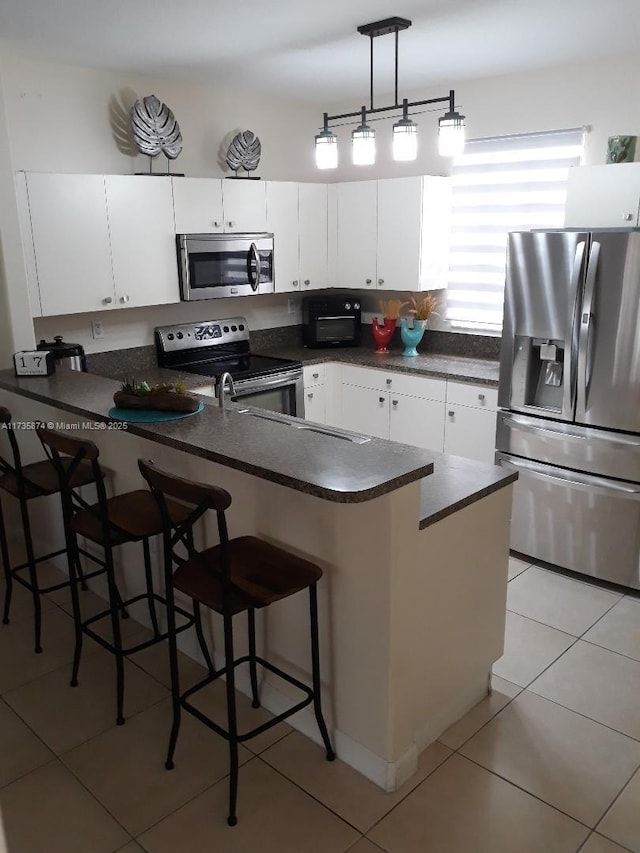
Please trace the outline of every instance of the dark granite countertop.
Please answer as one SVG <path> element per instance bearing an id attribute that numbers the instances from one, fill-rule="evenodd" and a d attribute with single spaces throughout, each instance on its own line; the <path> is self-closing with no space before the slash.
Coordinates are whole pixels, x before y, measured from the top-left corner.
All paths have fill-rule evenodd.
<path id="1" fill-rule="evenodd" d="M 518 475 L 501 467 L 448 454 L 436 454 L 434 461 L 434 473 L 422 481 L 421 496 L 420 525 L 421 529 L 435 523 L 482 498 L 515 481 Z"/>
<path id="2" fill-rule="evenodd" d="M 436 377 L 489 385 L 498 387 L 499 362 L 489 359 L 439 354 L 420 354 L 416 357 L 406 358 L 398 352 L 391 352 L 387 355 L 376 355 L 372 347 L 355 347 L 331 349 L 308 349 L 302 346 L 288 346 L 256 349 L 256 353 L 273 356 L 300 360 L 305 364 L 321 363 L 330 361 L 367 367 L 386 369 L 410 374 Z"/>
<path id="3" fill-rule="evenodd" d="M 434 452 L 375 438 L 360 445 L 327 435 L 300 429 L 239 413 L 237 405 L 222 410 L 205 399 L 205 411 L 186 419 L 156 424 L 130 424 L 127 431 L 145 438 L 291 488 L 334 502 L 353 503 L 370 500 L 423 478 L 432 473 Z M 53 406 L 81 418 L 107 423 L 112 420 L 107 414 L 113 403 L 113 393 L 120 387 L 116 381 L 76 371 L 60 371 L 49 377 L 15 377 L 11 370 L 0 371 L 0 388 Z M 168 372 L 158 370 L 152 381 Z"/>

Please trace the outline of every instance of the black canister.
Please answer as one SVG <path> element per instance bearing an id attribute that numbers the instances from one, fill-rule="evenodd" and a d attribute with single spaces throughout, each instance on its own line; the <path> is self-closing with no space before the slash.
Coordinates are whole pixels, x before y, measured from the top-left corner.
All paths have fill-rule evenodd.
<path id="1" fill-rule="evenodd" d="M 54 336 L 54 342 L 48 342 L 42 339 L 37 346 L 37 350 L 49 350 L 53 352 L 56 369 L 69 369 L 87 372 L 87 359 L 82 345 L 76 343 L 64 342 L 62 336 Z"/>

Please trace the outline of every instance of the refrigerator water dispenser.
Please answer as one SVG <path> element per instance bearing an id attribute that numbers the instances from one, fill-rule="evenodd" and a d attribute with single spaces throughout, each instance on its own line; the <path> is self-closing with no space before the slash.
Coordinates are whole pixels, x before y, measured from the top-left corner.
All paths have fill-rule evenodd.
<path id="1" fill-rule="evenodd" d="M 521 336 L 516 336 L 516 342 L 512 378 L 512 405 L 516 407 L 533 407 L 561 413 L 563 403 L 565 342 L 561 340 L 552 340 Z"/>

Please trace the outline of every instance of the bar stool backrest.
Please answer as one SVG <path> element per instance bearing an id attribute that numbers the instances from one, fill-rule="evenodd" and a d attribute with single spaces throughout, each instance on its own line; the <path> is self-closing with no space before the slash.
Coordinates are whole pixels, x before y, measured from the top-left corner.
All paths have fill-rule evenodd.
<path id="1" fill-rule="evenodd" d="M 193 528 L 196 522 L 209 511 L 216 511 L 220 542 L 223 592 L 228 593 L 230 585 L 230 573 L 228 555 L 228 534 L 225 511 L 232 503 L 231 495 L 221 487 L 190 481 L 173 474 L 158 469 L 153 462 L 139 459 L 138 464 L 141 473 L 158 503 L 162 518 L 165 561 L 165 568 L 175 563 L 179 565 L 185 561 L 185 557 L 177 550 L 182 545 L 187 553 L 187 559 L 198 558 L 198 552 L 193 545 Z M 193 511 L 180 523 L 176 524 L 170 519 L 166 502 L 167 498 L 173 498 L 193 507 Z"/>
<path id="2" fill-rule="evenodd" d="M 26 500 L 27 491 L 27 487 L 37 494 L 40 490 L 36 484 L 24 476 L 21 459 L 21 455 L 14 428 L 10 411 L 5 407 L 0 407 L 0 424 L 4 425 L 3 431 L 7 433 L 12 456 L 12 460 L 13 464 L 0 454 L 0 474 L 11 474 L 15 479 L 18 494 L 18 498 L 21 502 Z"/>
<path id="3" fill-rule="evenodd" d="M 110 538 L 110 530 L 116 526 L 108 524 L 107 499 L 104 478 L 98 459 L 99 451 L 94 442 L 73 436 L 44 427 L 37 427 L 36 432 L 48 457 L 54 466 L 59 478 L 64 518 L 67 525 L 76 511 L 85 510 L 95 517 L 100 523 L 102 528 L 103 541 L 108 542 Z M 90 462 L 98 500 L 96 505 L 89 505 L 72 486 L 72 478 L 82 461 Z M 66 464 L 66 458 L 71 460 Z"/>

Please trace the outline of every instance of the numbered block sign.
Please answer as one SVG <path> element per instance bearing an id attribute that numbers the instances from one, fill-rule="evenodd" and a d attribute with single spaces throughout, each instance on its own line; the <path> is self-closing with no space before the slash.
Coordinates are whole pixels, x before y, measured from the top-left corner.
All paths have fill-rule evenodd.
<path id="1" fill-rule="evenodd" d="M 55 372 L 55 364 L 53 351 L 47 350 L 36 350 L 34 351 L 21 351 L 17 352 L 13 355 L 15 371 L 15 376 L 49 376 Z"/>

